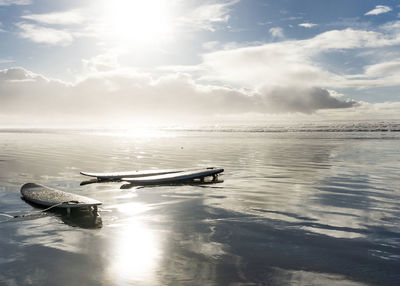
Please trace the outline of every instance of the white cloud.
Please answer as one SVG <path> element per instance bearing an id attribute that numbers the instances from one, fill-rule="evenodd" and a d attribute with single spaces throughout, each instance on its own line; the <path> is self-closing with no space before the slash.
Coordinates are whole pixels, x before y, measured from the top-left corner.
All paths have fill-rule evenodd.
<path id="1" fill-rule="evenodd" d="M 20 31 L 18 35 L 22 38 L 28 39 L 34 42 L 44 44 L 55 45 L 66 46 L 72 43 L 74 39 L 74 37 L 72 33 L 68 31 L 64 30 L 49 28 L 21 22 L 16 24 L 20 29 Z"/>
<path id="2" fill-rule="evenodd" d="M 343 82 L 343 86 L 352 87 L 356 87 L 362 89 L 380 87 L 387 87 L 400 86 L 400 59 L 394 59 L 391 61 L 387 61 L 365 66 L 363 74 L 358 74 L 346 76 L 347 80 Z"/>
<path id="3" fill-rule="evenodd" d="M 393 10 L 392 9 L 392 8 L 388 6 L 382 5 L 377 5 L 374 9 L 364 14 L 367 15 L 377 15 L 387 13 Z"/>
<path id="4" fill-rule="evenodd" d="M 278 27 L 274 27 L 269 29 L 269 33 L 275 38 L 284 38 L 284 32 L 282 28 Z"/>
<path id="5" fill-rule="evenodd" d="M 74 120 L 103 123 L 109 121 L 118 121 L 139 119 L 144 120 L 160 120 L 158 121 L 197 119 L 205 117 L 222 116 L 233 114 L 258 113 L 279 113 L 292 112 L 311 113 L 321 109 L 344 108 L 354 106 L 354 102 L 342 101 L 330 95 L 329 91 L 319 88 L 291 87 L 278 87 L 270 89 L 266 88 L 257 93 L 226 87 L 200 84 L 187 74 L 169 74 L 156 79 L 147 74 L 116 71 L 101 72 L 90 76 L 74 84 L 68 84 L 33 73 L 21 68 L 11 68 L 0 72 L 0 113 L 5 117 L 10 116 L 17 117 L 20 123 L 40 120 L 45 121 L 49 118 L 55 116 L 70 123 Z"/>
<path id="6" fill-rule="evenodd" d="M 299 41 L 297 42 L 305 48 L 308 48 L 319 51 L 324 51 L 345 49 L 368 48 L 375 48 L 395 45 L 400 44 L 400 36 L 396 34 L 385 34 L 378 32 L 372 31 L 358 30 L 350 29 L 351 28 L 343 30 L 334 30 L 328 31 L 318 35 L 313 38 L 307 40 Z"/>
<path id="7" fill-rule="evenodd" d="M 164 2 L 171 6 L 176 13 L 174 17 L 166 16 L 166 22 L 164 26 L 160 27 L 150 21 L 158 21 L 158 17 L 152 20 L 150 16 L 154 17 L 151 4 L 147 4 L 148 11 L 144 11 L 145 14 L 140 16 L 139 22 L 130 19 L 131 16 L 129 11 L 119 10 L 114 11 L 116 15 L 109 15 L 110 11 L 105 11 L 106 6 L 99 5 L 95 0 L 86 9 L 74 9 L 67 11 L 59 11 L 41 14 L 29 14 L 21 16 L 24 21 L 17 24 L 22 30 L 20 34 L 23 38 L 30 39 L 35 42 L 59 45 L 68 45 L 78 37 L 93 37 L 101 40 L 114 39 L 110 45 L 116 44 L 117 41 L 124 42 L 135 41 L 139 34 L 146 40 L 156 37 L 149 32 L 153 28 L 156 33 L 158 28 L 163 32 L 156 36 L 167 40 L 173 34 L 201 31 L 202 30 L 214 31 L 221 27 L 221 24 L 227 23 L 230 17 L 231 7 L 240 1 L 234 0 L 212 3 L 191 5 L 181 1 L 165 1 Z M 141 4 L 127 6 L 136 8 L 135 13 L 140 13 Z M 114 16 L 127 17 L 124 19 L 113 19 Z M 63 25 L 69 25 L 68 30 L 59 27 Z M 121 23 L 134 25 L 136 27 L 127 27 Z M 146 30 L 139 26 L 144 23 L 147 25 Z M 119 29 L 114 28 L 115 23 L 120 23 Z M 127 14 L 118 15 L 122 11 Z M 45 37 L 46 32 L 50 37 Z M 136 47 L 139 43 L 135 42 Z M 34 21 L 34 24 L 28 21 Z"/>
<path id="8" fill-rule="evenodd" d="M 393 60 L 388 62 L 384 62 L 372 65 L 366 66 L 365 71 L 366 75 L 371 76 L 383 76 L 381 75 L 388 76 L 395 76 L 400 77 L 400 59 L 395 59 Z"/>
<path id="9" fill-rule="evenodd" d="M 302 24 L 298 24 L 298 26 L 306 28 L 311 28 L 317 26 L 317 24 L 311 23 L 300 23 Z"/>
<path id="10" fill-rule="evenodd" d="M 236 0 L 227 2 L 223 3 L 204 4 L 200 6 L 193 8 L 192 11 L 188 12 L 183 16 L 178 19 L 178 23 L 182 26 L 190 28 L 196 30 L 203 30 L 216 31 L 216 25 L 228 22 L 230 15 L 230 7 L 240 1 Z"/>
<path id="11" fill-rule="evenodd" d="M 88 60 L 84 59 L 82 61 L 85 75 L 86 74 L 90 74 L 109 71 L 115 70 L 119 68 L 120 68 L 120 66 L 118 60 L 118 56 L 116 53 L 108 52 L 109 53 L 99 55 L 92 58 Z"/>
<path id="12" fill-rule="evenodd" d="M 83 36 L 82 32 L 75 32 L 69 29 L 60 28 L 61 25 L 74 25 L 83 24 L 85 20 L 83 16 L 82 11 L 78 9 L 68 11 L 48 13 L 44 14 L 33 14 L 25 15 L 21 17 L 26 20 L 36 22 L 33 24 L 26 21 L 17 23 L 15 24 L 20 30 L 18 34 L 20 38 L 31 40 L 32 42 L 50 45 L 63 46 L 68 46 L 79 36 Z M 85 31 L 84 27 L 79 27 L 80 31 Z"/>
<path id="13" fill-rule="evenodd" d="M 57 12 L 42 14 L 31 14 L 22 16 L 23 19 L 26 19 L 35 21 L 39 23 L 48 24 L 60 25 L 79 24 L 83 23 L 85 19 L 83 16 L 81 11 L 77 9 L 73 9 L 75 10 L 71 10 L 62 12 Z"/>
<path id="14" fill-rule="evenodd" d="M 159 71 L 165 74 L 166 73 L 188 73 L 192 75 L 195 74 L 206 72 L 206 69 L 201 65 L 169 65 L 167 66 L 162 66 L 158 67 L 153 71 Z"/>
<path id="15" fill-rule="evenodd" d="M 390 87 L 400 87 L 400 58 L 394 58 L 389 61 L 384 61 L 369 65 L 364 66 L 364 72 L 359 74 L 344 75 L 340 82 L 338 82 L 337 86 L 354 88 L 361 89 L 375 88 Z"/>
<path id="16" fill-rule="evenodd" d="M 266 44 L 250 47 L 235 48 L 208 53 L 203 56 L 202 68 L 204 68 L 203 79 L 222 82 L 259 91 L 266 87 L 274 88 L 287 86 L 296 88 L 301 87 L 307 88 L 320 87 L 327 89 L 344 88 L 356 88 L 356 89 L 387 86 L 400 86 L 400 75 L 398 71 L 398 60 L 379 63 L 379 56 L 376 52 L 376 48 L 393 48 L 400 44 L 400 37 L 397 32 L 382 33 L 370 31 L 346 29 L 329 31 L 305 40 L 292 40 Z M 355 50 L 370 51 L 369 60 L 374 60 L 377 64 L 366 67 L 364 74 L 352 74 L 336 73 L 334 69 L 332 70 L 320 60 L 321 56 L 334 52 L 351 52 Z"/>
<path id="17" fill-rule="evenodd" d="M 206 42 L 202 44 L 203 48 L 206 50 L 212 50 L 216 49 L 219 45 L 220 43 L 217 41 L 208 41 L 210 42 Z"/>
<path id="18" fill-rule="evenodd" d="M 338 99 L 344 96 L 345 95 L 334 90 L 328 90 L 329 94 L 333 97 Z"/>
<path id="19" fill-rule="evenodd" d="M 379 27 L 383 30 L 387 32 L 396 33 L 400 32 L 400 21 L 391 21 L 386 23 Z"/>
<path id="20" fill-rule="evenodd" d="M 4 6 L 19 5 L 28 5 L 32 4 L 32 1 L 30 0 L 0 0 L 0 6 Z"/>
<path id="21" fill-rule="evenodd" d="M 38 77 L 39 76 L 21 67 L 16 67 L 12 68 L 3 70 L 0 70 L 0 80 L 3 81 L 20 81 L 31 80 Z"/>
<path id="22" fill-rule="evenodd" d="M 315 86 L 316 82 L 324 80 L 328 74 L 315 65 L 302 53 L 302 49 L 298 49 L 296 43 L 290 42 L 281 42 L 252 47 L 248 47 L 228 50 L 224 50 L 206 54 L 203 57 L 203 65 L 208 71 L 205 77 L 216 80 L 250 88 L 259 88 L 266 85 L 285 86 L 290 84 L 308 86 Z"/>

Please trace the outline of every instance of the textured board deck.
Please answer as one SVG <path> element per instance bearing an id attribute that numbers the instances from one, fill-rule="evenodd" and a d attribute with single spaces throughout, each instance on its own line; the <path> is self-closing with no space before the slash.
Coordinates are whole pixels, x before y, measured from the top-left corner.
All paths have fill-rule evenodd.
<path id="1" fill-rule="evenodd" d="M 50 207 L 59 204 L 58 208 L 74 208 L 94 206 L 101 205 L 101 202 L 91 198 L 62 191 L 54 189 L 41 185 L 33 183 L 26 183 L 21 188 L 21 193 L 23 198 L 27 201 L 40 205 Z M 64 204 L 60 204 L 64 202 Z"/>
<path id="2" fill-rule="evenodd" d="M 173 169 L 138 170 L 136 171 L 114 172 L 106 172 L 102 173 L 90 172 L 80 172 L 80 174 L 91 177 L 95 177 L 99 179 L 108 180 L 116 180 L 124 178 L 134 178 L 139 177 L 154 176 L 167 174 L 171 174 L 180 172 L 184 172 L 200 170 L 215 170 L 215 167 L 199 167 L 195 168 Z"/>
<path id="3" fill-rule="evenodd" d="M 176 183 L 188 181 L 196 179 L 201 179 L 210 176 L 216 176 L 224 171 L 224 169 L 211 168 L 213 169 L 206 169 L 194 171 L 190 171 L 173 173 L 142 177 L 132 178 L 122 178 L 123 181 L 125 181 L 136 184 L 157 184 Z"/>

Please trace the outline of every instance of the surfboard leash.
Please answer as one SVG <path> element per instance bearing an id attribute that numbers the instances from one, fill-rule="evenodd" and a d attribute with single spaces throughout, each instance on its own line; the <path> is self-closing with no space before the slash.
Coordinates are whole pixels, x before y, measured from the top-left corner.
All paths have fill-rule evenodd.
<path id="1" fill-rule="evenodd" d="M 0 221 L 0 223 L 8 222 L 9 221 L 13 219 L 20 218 L 22 218 L 37 215 L 35 214 L 40 214 L 47 211 L 59 206 L 63 204 L 76 203 L 74 204 L 79 203 L 79 202 L 75 200 L 70 200 L 72 201 L 67 201 L 61 202 L 57 204 L 51 206 L 45 209 L 37 211 L 32 211 L 28 213 L 24 214 L 18 215 L 13 216 L 5 213 L 0 213 L 0 215 L 6 216 L 10 218 L 5 220 L 4 221 Z"/>

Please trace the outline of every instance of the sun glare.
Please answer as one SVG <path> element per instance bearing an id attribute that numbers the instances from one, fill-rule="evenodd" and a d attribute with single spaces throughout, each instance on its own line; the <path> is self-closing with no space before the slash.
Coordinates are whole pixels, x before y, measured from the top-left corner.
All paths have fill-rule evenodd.
<path id="1" fill-rule="evenodd" d="M 126 223 L 123 230 L 114 232 L 115 240 L 114 240 L 111 248 L 113 252 L 110 258 L 109 276 L 115 281 L 117 285 L 126 285 L 134 281 L 146 281 L 149 285 L 156 284 L 153 280 L 156 278 L 154 274 L 157 264 L 158 259 L 160 255 L 160 251 L 156 235 L 139 219 L 133 219 Z"/>
<path id="2" fill-rule="evenodd" d="M 101 22 L 103 33 L 107 39 L 113 41 L 114 45 L 130 46 L 154 44 L 161 41 L 164 41 L 170 37 L 172 32 L 172 27 L 170 11 L 166 0 L 104 0 L 103 5 L 103 9 Z"/>

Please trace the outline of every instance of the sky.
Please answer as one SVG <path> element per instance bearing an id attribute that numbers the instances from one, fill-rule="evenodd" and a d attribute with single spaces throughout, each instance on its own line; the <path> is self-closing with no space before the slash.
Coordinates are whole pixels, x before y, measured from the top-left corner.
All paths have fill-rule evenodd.
<path id="1" fill-rule="evenodd" d="M 176 124 L 184 122 L 248 122 L 341 120 L 400 119 L 400 0 L 237 0 L 215 1 L 177 0 L 86 0 L 0 0 L 0 126 L 77 125 L 123 126 L 154 124 Z"/>

